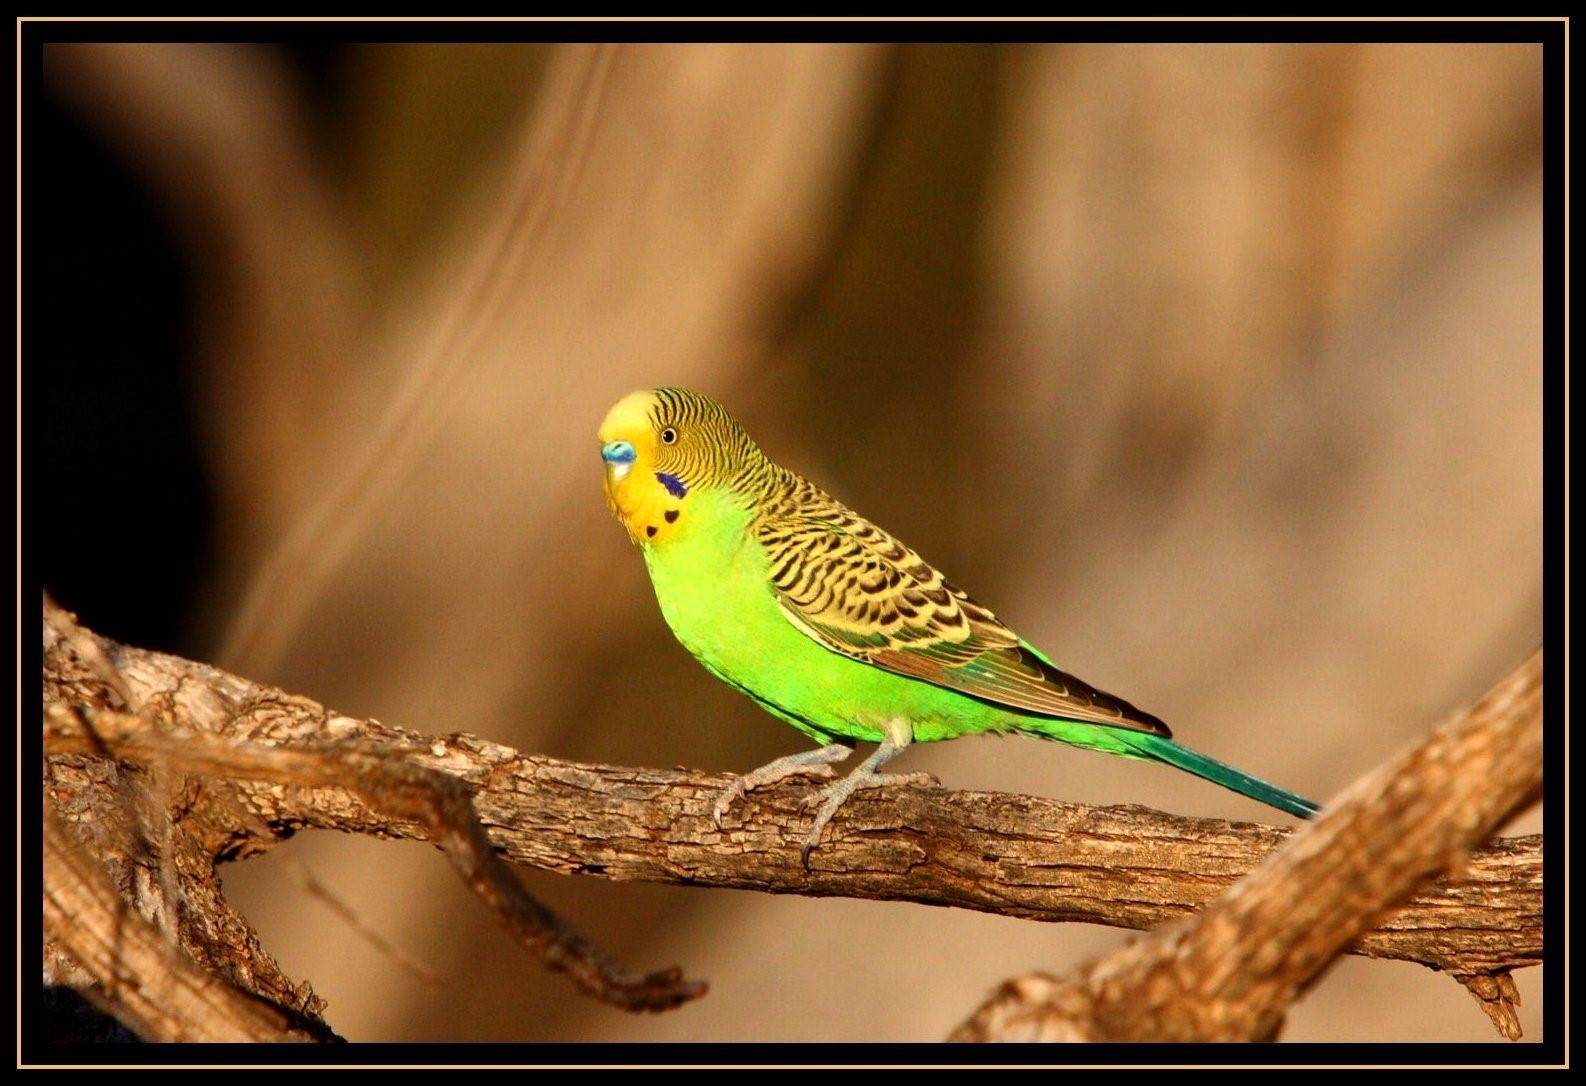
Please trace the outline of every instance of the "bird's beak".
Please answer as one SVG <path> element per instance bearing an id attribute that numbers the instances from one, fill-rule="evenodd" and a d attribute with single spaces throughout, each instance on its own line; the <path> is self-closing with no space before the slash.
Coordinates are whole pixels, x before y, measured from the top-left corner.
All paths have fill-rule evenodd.
<path id="1" fill-rule="evenodd" d="M 606 465 L 607 476 L 613 483 L 621 481 L 630 470 L 637 456 L 636 450 L 630 442 L 622 440 L 616 440 L 603 443 L 601 451 L 601 456 Z"/>

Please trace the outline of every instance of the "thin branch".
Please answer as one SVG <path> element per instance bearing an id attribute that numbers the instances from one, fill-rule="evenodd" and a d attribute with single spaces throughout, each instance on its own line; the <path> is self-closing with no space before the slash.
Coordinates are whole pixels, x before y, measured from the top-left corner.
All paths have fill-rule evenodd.
<path id="1" fill-rule="evenodd" d="M 306 864 L 295 856 L 288 856 L 289 864 L 295 871 L 305 892 L 319 901 L 371 947 L 427 986 L 435 988 L 445 988 L 445 983 L 439 974 L 403 948 L 366 924 L 358 912 L 327 887 L 316 879 Z"/>
<path id="2" fill-rule="evenodd" d="M 956 1040 L 1254 1040 L 1275 1037 L 1290 1003 L 1340 951 L 1376 923 L 1378 917 L 1434 874 L 1456 870 L 1504 818 L 1539 792 L 1542 777 L 1541 650 L 1472 707 L 1443 725 L 1421 746 L 1362 778 L 1329 804 L 1315 824 L 1285 844 L 1261 868 L 1193 920 L 1174 924 L 1083 967 L 1064 980 L 1040 973 L 1010 981 L 953 1033 Z M 1507 1037 L 1519 1037 L 1512 981 L 1505 970 L 1489 970 L 1464 981 Z"/>

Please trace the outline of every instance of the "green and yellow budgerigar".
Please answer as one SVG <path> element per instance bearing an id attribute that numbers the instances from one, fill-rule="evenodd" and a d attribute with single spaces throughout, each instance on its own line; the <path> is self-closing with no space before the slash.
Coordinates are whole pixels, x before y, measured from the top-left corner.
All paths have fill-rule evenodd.
<path id="1" fill-rule="evenodd" d="M 857 789 L 919 779 L 926 775 L 881 776 L 880 767 L 910 744 L 984 733 L 1019 733 L 1131 758 L 1168 764 L 1302 818 L 1317 812 L 1317 804 L 1176 744 L 1163 721 L 1064 672 L 896 538 L 852 512 L 806 479 L 770 461 L 723 406 L 702 394 L 674 387 L 634 392 L 612 407 L 599 431 L 607 502 L 642 551 L 663 616 L 677 638 L 709 671 L 821 745 L 817 749 L 786 756 L 740 778 L 718 798 L 713 812 L 718 828 L 731 804 L 750 790 L 794 774 L 830 774 L 829 764 L 848 758 L 856 741 L 880 744 L 853 772 L 811 796 L 820 806 L 804 848 L 806 860 L 835 811 Z"/>

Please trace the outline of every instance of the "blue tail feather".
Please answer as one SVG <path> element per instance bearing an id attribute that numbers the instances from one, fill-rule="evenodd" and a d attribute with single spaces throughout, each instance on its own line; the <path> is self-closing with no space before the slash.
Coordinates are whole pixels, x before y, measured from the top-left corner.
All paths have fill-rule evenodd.
<path id="1" fill-rule="evenodd" d="M 1145 757 L 1173 766 L 1300 818 L 1310 818 L 1320 810 L 1319 805 L 1298 795 L 1242 772 L 1230 766 L 1159 736 L 1136 732 L 1118 733 Z"/>

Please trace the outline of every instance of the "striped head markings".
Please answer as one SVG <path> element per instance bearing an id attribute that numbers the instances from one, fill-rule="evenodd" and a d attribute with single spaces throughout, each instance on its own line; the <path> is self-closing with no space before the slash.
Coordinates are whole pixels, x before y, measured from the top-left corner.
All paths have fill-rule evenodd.
<path id="1" fill-rule="evenodd" d="M 696 488 L 737 487 L 748 473 L 765 471 L 769 465 L 733 417 L 713 399 L 686 389 L 665 387 L 634 392 L 618 401 L 608 412 L 598 434 L 605 471 L 604 489 L 608 504 L 636 543 L 647 546 L 663 544 L 687 527 L 689 496 Z"/>

